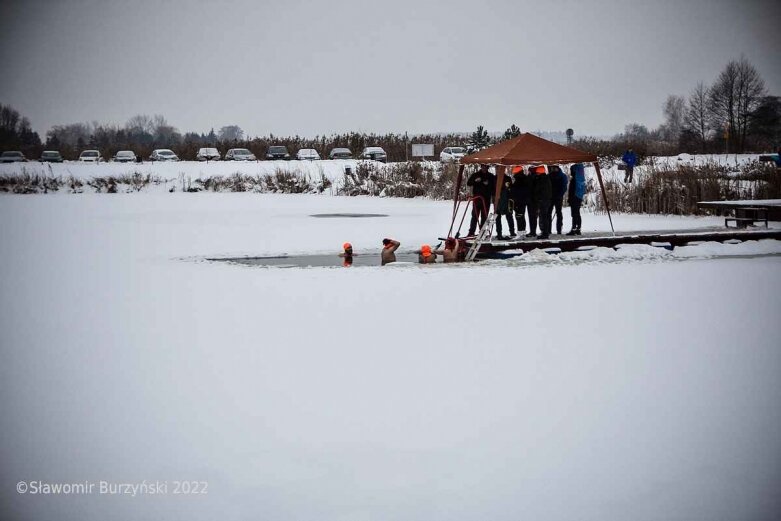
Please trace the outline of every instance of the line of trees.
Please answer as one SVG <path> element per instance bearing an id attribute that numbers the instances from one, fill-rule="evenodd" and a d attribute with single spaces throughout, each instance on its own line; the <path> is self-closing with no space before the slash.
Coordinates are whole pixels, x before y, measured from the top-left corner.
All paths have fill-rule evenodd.
<path id="1" fill-rule="evenodd" d="M 0 104 L 0 146 L 5 150 L 19 150 L 34 151 L 41 146 L 41 141 L 38 133 L 32 130 L 30 122 L 26 117 L 22 117 L 19 112 L 9 106 Z"/>
<path id="2" fill-rule="evenodd" d="M 423 143 L 434 144 L 436 155 L 445 147 L 464 144 L 469 137 L 457 133 L 412 135 L 393 133 L 382 134 L 353 132 L 308 138 L 296 135 L 285 137 L 272 135 L 249 138 L 238 125 L 223 126 L 217 131 L 213 128 L 207 133 L 187 132 L 183 134 L 162 115 L 137 115 L 131 118 L 122 126 L 95 122 L 55 125 L 46 134 L 46 140 L 42 143 L 37 133 L 31 131 L 29 121 L 12 108 L 0 105 L 2 116 L 0 142 L 1 150 L 20 150 L 30 159 L 37 159 L 43 150 L 59 150 L 65 159 L 76 159 L 82 150 L 99 149 L 105 159 L 111 157 L 119 150 L 131 150 L 144 159 L 156 148 L 170 148 L 182 159 L 194 159 L 201 147 L 215 147 L 224 155 L 229 148 L 247 148 L 259 158 L 263 158 L 270 145 L 285 145 L 291 154 L 302 148 L 316 149 L 324 159 L 333 147 L 347 147 L 357 156 L 365 146 L 381 146 L 387 151 L 389 161 L 405 161 L 408 157 L 411 143 Z"/>

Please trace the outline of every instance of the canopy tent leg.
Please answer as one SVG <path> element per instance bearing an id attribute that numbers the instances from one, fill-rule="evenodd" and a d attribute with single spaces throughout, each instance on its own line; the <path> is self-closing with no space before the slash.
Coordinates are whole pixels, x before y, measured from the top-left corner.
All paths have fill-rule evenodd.
<path id="1" fill-rule="evenodd" d="M 600 186 L 603 199 L 605 205 L 613 235 L 615 236 L 615 232 L 610 212 L 609 203 L 606 194 L 599 164 L 598 162 L 594 162 L 593 164 L 595 168 L 597 176 Z"/>
<path id="2" fill-rule="evenodd" d="M 459 168 L 455 186 L 453 205 L 453 211 L 451 223 L 450 228 L 448 232 L 447 237 L 451 237 L 453 228 L 457 215 L 459 197 L 465 165 L 461 164 Z"/>

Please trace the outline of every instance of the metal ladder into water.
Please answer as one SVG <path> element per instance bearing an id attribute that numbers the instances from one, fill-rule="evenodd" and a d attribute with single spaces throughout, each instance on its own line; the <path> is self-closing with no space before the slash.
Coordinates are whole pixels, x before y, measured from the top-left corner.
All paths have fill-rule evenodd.
<path id="1" fill-rule="evenodd" d="M 467 253 L 465 259 L 467 261 L 473 261 L 475 258 L 481 246 L 484 242 L 490 241 L 493 229 L 496 219 L 496 215 L 490 212 L 487 218 Z"/>

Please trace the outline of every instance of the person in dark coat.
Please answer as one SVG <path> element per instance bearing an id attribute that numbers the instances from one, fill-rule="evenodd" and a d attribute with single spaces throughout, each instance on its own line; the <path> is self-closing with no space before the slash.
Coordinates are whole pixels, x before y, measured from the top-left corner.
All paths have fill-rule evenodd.
<path id="1" fill-rule="evenodd" d="M 635 153 L 631 147 L 622 155 L 622 161 L 625 166 L 625 175 L 624 182 L 627 182 L 631 183 L 633 179 L 633 170 L 637 162 L 637 157 Z"/>
<path id="2" fill-rule="evenodd" d="M 517 229 L 520 234 L 526 230 L 526 220 L 525 215 L 529 199 L 529 176 L 525 174 L 524 170 L 522 166 L 517 166 L 512 168 L 513 180 L 510 195 L 513 203 L 516 221 L 517 221 Z"/>
<path id="3" fill-rule="evenodd" d="M 482 164 L 477 172 L 473 173 L 467 180 L 467 186 L 472 187 L 472 196 L 478 198 L 472 202 L 472 213 L 468 236 L 474 236 L 477 227 L 478 219 L 481 229 L 486 220 L 495 189 L 496 178 L 488 169 L 488 165 Z"/>
<path id="4" fill-rule="evenodd" d="M 586 190 L 584 167 L 582 163 L 571 165 L 570 170 L 571 178 L 568 190 L 568 202 L 570 206 L 572 219 L 572 229 L 567 235 L 572 236 L 577 235 L 581 235 L 582 220 L 580 211 Z"/>
<path id="5" fill-rule="evenodd" d="M 563 222 L 562 210 L 564 197 L 567 193 L 568 180 L 567 176 L 558 165 L 550 165 L 549 175 L 552 187 L 551 223 L 553 219 L 553 213 L 555 210 L 556 220 L 556 228 L 558 236 L 562 234 Z"/>
<path id="6" fill-rule="evenodd" d="M 539 239 L 548 239 L 551 231 L 551 226 L 550 211 L 552 196 L 552 186 L 550 177 L 547 172 L 547 168 L 543 165 L 539 165 L 533 169 L 533 188 L 531 194 L 531 199 L 535 210 L 534 221 L 530 223 L 530 227 L 533 231 L 536 227 L 536 220 L 539 219 L 540 234 L 535 237 Z"/>
<path id="7" fill-rule="evenodd" d="M 496 218 L 497 240 L 507 240 L 515 236 L 515 230 L 514 219 L 512 209 L 511 189 L 513 180 L 511 176 L 504 175 L 497 208 L 495 209 L 497 216 Z M 506 218 L 509 229 L 509 237 L 502 236 L 502 217 Z"/>

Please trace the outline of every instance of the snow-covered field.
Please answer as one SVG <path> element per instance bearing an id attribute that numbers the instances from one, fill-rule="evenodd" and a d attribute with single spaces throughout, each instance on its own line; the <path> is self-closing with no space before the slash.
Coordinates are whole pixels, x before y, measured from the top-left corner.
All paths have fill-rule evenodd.
<path id="1" fill-rule="evenodd" d="M 64 163 L 46 164 L 36 162 L 0 164 L 0 176 L 9 176 L 23 174 L 68 178 L 72 177 L 81 180 L 112 176 L 117 177 L 138 173 L 160 178 L 168 181 L 167 186 L 179 184 L 181 179 L 190 180 L 213 177 L 226 177 L 237 173 L 250 176 L 262 176 L 274 174 L 278 171 L 308 175 L 312 180 L 324 177 L 334 183 L 339 183 L 343 178 L 345 166 L 355 170 L 359 160 L 286 161 L 279 160 L 247 162 L 234 161 L 200 162 L 196 161 L 125 163 L 82 163 L 70 161 Z"/>
<path id="2" fill-rule="evenodd" d="M 446 267 L 267 269 L 204 261 L 205 256 L 336 251 L 348 240 L 360 251 L 377 248 L 385 235 L 400 239 L 404 250 L 432 241 L 448 229 L 450 202 L 270 194 L 147 194 L 7 196 L 0 198 L 2 269 L 0 277 L 0 416 L 0 518 L 78 520 L 118 519 L 411 520 L 623 519 L 657 520 L 771 519 L 781 511 L 781 332 L 781 248 L 774 242 L 692 246 L 675 251 L 643 248 L 589 252 L 549 259 L 536 254 L 518 262 Z M 18 481 L 48 483 L 168 481 L 167 495 L 40 495 L 16 493 Z M 722 224 L 719 218 L 679 218 L 617 215 L 617 229 L 689 229 Z M 173 495 L 173 480 L 208 481 L 207 494 Z M 389 217 L 366 219 L 316 219 L 309 214 L 333 212 L 380 213 Z M 607 229 L 607 217 L 586 214 L 583 230 Z"/>
<path id="3" fill-rule="evenodd" d="M 327 179 L 332 182 L 335 188 L 341 185 L 346 166 L 355 171 L 359 160 L 284 161 L 272 161 L 240 162 L 229 161 L 207 162 L 190 161 L 170 162 L 146 162 L 139 164 L 115 163 L 111 162 L 95 164 L 70 161 L 58 164 L 44 164 L 33 161 L 25 163 L 0 164 L 0 176 L 16 176 L 24 174 L 78 179 L 84 181 L 95 178 L 114 176 L 118 177 L 139 173 L 144 176 L 148 174 L 166 181 L 158 187 L 149 187 L 144 191 L 158 191 L 172 187 L 178 191 L 182 182 L 198 179 L 226 177 L 237 173 L 250 176 L 260 176 L 271 175 L 279 171 L 305 175 L 311 180 Z M 645 170 L 646 164 L 652 161 L 659 167 L 673 167 L 681 165 L 693 165 L 716 164 L 737 168 L 759 158 L 759 154 L 713 154 L 695 155 L 682 154 L 678 156 L 648 158 L 645 163 L 637 167 L 635 173 L 639 174 Z M 614 167 L 602 169 L 606 179 L 623 179 L 623 172 Z M 595 175 L 593 167 L 587 167 L 587 176 L 592 179 Z"/>

